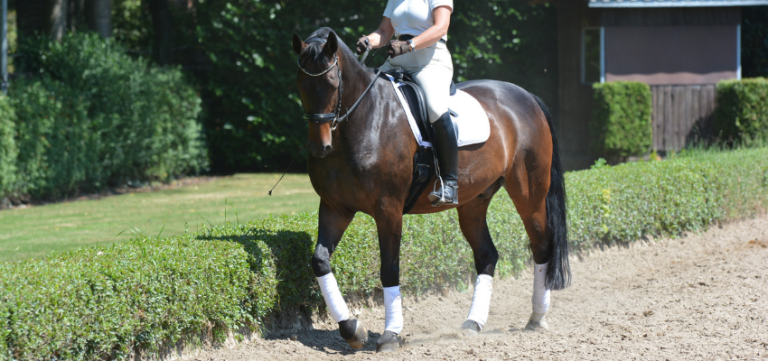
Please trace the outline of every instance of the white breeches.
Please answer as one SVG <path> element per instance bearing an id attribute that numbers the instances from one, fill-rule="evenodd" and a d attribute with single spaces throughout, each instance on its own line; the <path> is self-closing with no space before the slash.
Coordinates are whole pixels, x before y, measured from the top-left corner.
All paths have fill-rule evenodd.
<path id="1" fill-rule="evenodd" d="M 414 51 L 391 59 L 381 67 L 382 71 L 386 71 L 395 67 L 403 68 L 405 72 L 411 75 L 424 92 L 426 99 L 429 121 L 434 122 L 447 112 L 449 107 L 450 85 L 453 75 L 452 57 L 445 43 L 438 42 L 432 46 Z"/>

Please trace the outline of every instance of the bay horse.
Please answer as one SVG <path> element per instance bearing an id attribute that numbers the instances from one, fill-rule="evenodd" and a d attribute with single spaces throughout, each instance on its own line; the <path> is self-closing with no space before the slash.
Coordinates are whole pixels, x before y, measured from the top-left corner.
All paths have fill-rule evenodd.
<path id="1" fill-rule="evenodd" d="M 356 350 L 367 342 L 368 334 L 362 322 L 350 316 L 330 267 L 330 258 L 357 211 L 373 216 L 378 231 L 380 255 L 380 279 L 384 289 L 386 329 L 377 343 L 377 351 L 392 351 L 402 346 L 403 340 L 397 335 L 403 327 L 399 288 L 399 261 L 404 205 L 412 179 L 413 160 L 418 144 L 409 126 L 406 114 L 391 84 L 386 80 L 378 80 L 373 70 L 360 64 L 355 55 L 330 28 L 321 28 L 304 40 L 294 34 L 292 47 L 298 56 L 297 84 L 309 129 L 308 149 L 311 153 L 307 166 L 312 185 L 320 197 L 318 237 L 311 264 L 332 318 L 338 323 L 341 336 Z M 491 238 L 486 221 L 487 210 L 494 194 L 504 186 L 523 222 L 529 238 L 534 264 L 533 312 L 525 329 L 535 330 L 547 327 L 543 317 L 549 305 L 549 291 L 562 289 L 570 285 L 566 220 L 566 195 L 557 142 L 549 111 L 539 98 L 511 83 L 489 80 L 474 80 L 457 84 L 457 88 L 468 93 L 479 101 L 489 117 L 492 134 L 485 143 L 459 148 L 459 204 L 433 208 L 425 191 L 408 214 L 426 214 L 456 208 L 461 230 L 472 249 L 478 278 L 469 317 L 461 327 L 468 335 L 479 332 L 487 318 L 491 292 L 491 282 L 499 256 Z"/>

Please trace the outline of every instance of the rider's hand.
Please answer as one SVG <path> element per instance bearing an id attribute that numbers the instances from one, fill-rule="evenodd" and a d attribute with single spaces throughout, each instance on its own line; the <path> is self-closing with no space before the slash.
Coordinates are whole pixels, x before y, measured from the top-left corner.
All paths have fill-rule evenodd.
<path id="1" fill-rule="evenodd" d="M 367 36 L 363 35 L 359 39 L 356 45 L 356 50 L 357 54 L 361 54 L 365 52 L 368 49 L 369 45 L 369 40 Z"/>
<path id="2" fill-rule="evenodd" d="M 396 40 L 392 40 L 387 46 L 387 53 L 390 58 L 392 58 L 411 52 L 412 50 L 409 42 L 405 41 Z"/>

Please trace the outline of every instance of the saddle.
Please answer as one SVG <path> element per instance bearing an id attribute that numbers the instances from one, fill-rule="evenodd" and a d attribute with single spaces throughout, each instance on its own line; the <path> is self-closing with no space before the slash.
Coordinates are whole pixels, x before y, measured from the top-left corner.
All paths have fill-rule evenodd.
<path id="1" fill-rule="evenodd" d="M 425 140 L 432 141 L 434 138 L 428 117 L 426 105 L 426 98 L 424 92 L 409 74 L 405 73 L 402 68 L 395 68 L 383 73 L 392 77 L 397 84 L 403 84 L 398 89 L 406 100 L 421 133 Z M 431 178 L 435 175 L 434 166 L 435 159 L 431 148 L 419 145 L 413 159 L 413 172 L 411 185 L 404 206 L 403 214 L 408 213 L 414 206 L 419 197 L 428 186 Z M 450 95 L 453 96 L 457 92 L 456 87 L 453 81 L 451 81 L 450 88 Z M 456 116 L 452 111 L 452 115 Z"/>
<path id="2" fill-rule="evenodd" d="M 433 137 L 431 127 L 428 118 L 426 103 L 426 97 L 423 90 L 413 79 L 410 74 L 406 73 L 402 68 L 394 68 L 385 72 L 383 76 L 389 75 L 393 77 L 396 83 L 403 84 L 399 88 L 401 93 L 408 103 L 409 107 L 421 133 L 427 141 L 432 141 Z M 454 82 L 451 79 L 450 88 L 450 96 L 455 95 L 457 90 Z M 453 116 L 457 115 L 451 110 L 449 110 Z"/>

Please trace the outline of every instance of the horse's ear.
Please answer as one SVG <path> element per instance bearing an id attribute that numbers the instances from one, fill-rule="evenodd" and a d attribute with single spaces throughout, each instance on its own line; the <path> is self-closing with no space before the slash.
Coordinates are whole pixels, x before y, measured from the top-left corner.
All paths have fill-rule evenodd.
<path id="1" fill-rule="evenodd" d="M 292 41 L 293 47 L 294 50 L 297 55 L 299 55 L 307 45 L 303 41 L 298 35 L 294 33 Z"/>
<path id="2" fill-rule="evenodd" d="M 339 44 L 338 43 L 338 39 L 335 33 L 334 32 L 330 32 L 328 36 L 327 40 L 323 48 L 323 50 L 327 55 L 332 56 L 337 52 Z"/>

